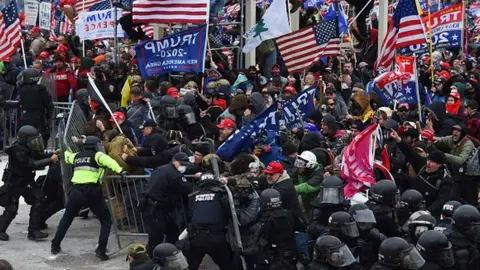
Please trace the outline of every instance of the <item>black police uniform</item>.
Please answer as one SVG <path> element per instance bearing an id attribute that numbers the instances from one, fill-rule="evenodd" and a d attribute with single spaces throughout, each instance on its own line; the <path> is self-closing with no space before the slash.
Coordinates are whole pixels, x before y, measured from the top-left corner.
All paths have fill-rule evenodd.
<path id="1" fill-rule="evenodd" d="M 42 191 L 36 187 L 34 180 L 35 170 L 43 168 L 52 163 L 50 158 L 52 154 L 44 154 L 39 151 L 43 151 L 43 140 L 37 129 L 32 126 L 23 126 L 17 133 L 18 141 L 4 151 L 8 154 L 8 167 L 5 169 L 3 179 L 7 192 L 8 199 L 3 213 L 0 217 L 0 241 L 6 241 L 10 238 L 5 232 L 17 214 L 19 203 L 19 197 L 23 196 L 27 204 L 31 205 L 28 233 L 28 238 L 33 240 L 39 238 L 46 238 L 48 235 L 39 231 L 43 224 L 42 217 L 42 202 L 44 195 Z"/>
<path id="2" fill-rule="evenodd" d="M 412 245 L 407 243 L 404 239 L 397 237 L 389 238 L 382 242 L 379 249 L 379 261 L 369 269 L 372 270 L 414 270 L 420 269 L 425 264 L 425 260 L 422 257 L 417 249 Z"/>
<path id="3" fill-rule="evenodd" d="M 452 220 L 453 212 L 462 205 L 460 202 L 452 200 L 453 201 L 449 201 L 444 204 L 441 212 L 441 216 L 440 220 L 434 229 L 435 230 L 443 232 L 444 234 L 448 234 L 448 232 L 452 231 Z"/>
<path id="4" fill-rule="evenodd" d="M 210 256 L 217 265 L 223 270 L 234 269 L 230 247 L 226 238 L 226 229 L 231 213 L 227 195 L 225 189 L 220 186 L 220 182 L 216 181 L 214 175 L 210 173 L 203 173 L 200 180 L 199 190 L 189 195 L 191 202 L 191 218 L 188 229 L 188 237 L 190 244 L 190 248 L 186 254 L 190 269 L 198 269 L 203 258 L 206 254 Z"/>
<path id="5" fill-rule="evenodd" d="M 425 270 L 441 270 L 448 269 L 454 265 L 454 258 L 452 246 L 445 235 L 441 232 L 432 230 L 424 233 L 419 237 L 416 247 L 419 251 L 422 256 L 426 261 L 425 265 L 420 269 Z"/>
<path id="6" fill-rule="evenodd" d="M 337 237 L 333 236 L 320 236 L 315 242 L 314 249 L 315 249 L 313 261 L 305 268 L 308 270 L 321 270 L 352 269 L 362 269 L 361 266 L 356 263 L 355 259 L 350 251 L 346 245 L 340 241 Z"/>
<path id="7" fill-rule="evenodd" d="M 401 196 L 400 208 L 397 211 L 397 215 L 399 220 L 399 224 L 403 226 L 408 220 L 413 213 L 420 210 L 426 210 L 425 201 L 422 194 L 418 191 L 414 189 L 410 189 L 403 192 Z"/>
<path id="8" fill-rule="evenodd" d="M 20 123 L 20 127 L 27 125 L 30 125 L 36 128 L 42 134 L 45 146 L 50 138 L 50 131 L 51 123 L 54 111 L 54 107 L 51 96 L 46 87 L 42 85 L 37 84 L 41 75 L 34 69 L 30 68 L 23 71 L 23 85 L 19 91 L 20 103 L 22 110 L 22 114 Z"/>
<path id="9" fill-rule="evenodd" d="M 175 209 L 181 207 L 181 200 L 182 196 L 186 196 L 192 192 L 192 184 L 186 180 L 181 172 L 180 173 L 172 162 L 165 165 L 157 167 L 152 173 L 146 190 L 144 196 L 144 202 L 141 209 L 144 214 L 144 218 L 148 235 L 147 252 L 151 258 L 153 250 L 156 246 L 164 241 L 166 235 L 166 241 L 170 243 L 176 243 L 180 230 L 176 223 Z M 188 163 L 188 157 L 185 153 L 183 157 Z"/>

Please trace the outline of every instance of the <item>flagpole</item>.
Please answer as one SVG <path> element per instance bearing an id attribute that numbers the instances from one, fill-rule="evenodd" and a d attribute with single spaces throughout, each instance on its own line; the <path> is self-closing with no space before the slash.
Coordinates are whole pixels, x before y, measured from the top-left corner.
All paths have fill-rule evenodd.
<path id="1" fill-rule="evenodd" d="M 434 69 L 431 68 L 432 66 L 433 68 L 433 53 L 432 34 L 432 28 L 431 13 L 430 8 L 431 10 L 431 0 L 427 0 L 428 18 L 429 36 L 428 43 L 429 41 L 429 46 L 430 62 L 431 74 L 431 79 L 432 85 L 433 87 L 434 79 Z M 421 117 L 420 120 L 421 121 L 422 121 Z"/>
<path id="2" fill-rule="evenodd" d="M 117 11 L 117 5 L 113 5 L 114 7 L 114 19 L 115 23 L 114 30 L 114 45 L 113 52 L 114 56 L 113 59 L 114 63 L 118 63 L 117 46 L 117 38 L 118 30 L 117 32 L 118 25 L 117 18 L 118 20 Z M 116 0 L 114 0 L 114 3 L 116 3 Z M 112 2 L 109 3 L 112 5 Z"/>
<path id="3" fill-rule="evenodd" d="M 373 0 L 369 0 L 366 5 L 362 8 L 358 14 L 356 14 L 356 15 L 348 25 L 349 28 L 353 23 L 354 22 L 357 20 L 360 15 L 367 7 L 372 1 Z"/>
<path id="4" fill-rule="evenodd" d="M 210 5 L 210 1 L 207 1 L 207 15 L 206 28 L 204 49 L 204 59 L 202 67 L 202 83 L 201 88 L 203 93 L 204 84 L 205 72 L 205 60 L 207 52 L 207 46 L 209 50 L 210 49 L 209 34 L 209 27 Z M 211 61 L 213 61 L 213 57 L 212 55 Z"/>
<path id="5" fill-rule="evenodd" d="M 416 60 L 414 60 L 414 67 L 415 79 L 416 91 L 418 111 L 419 121 L 422 122 L 422 110 L 420 97 L 420 93 L 418 80 L 418 76 L 417 65 Z"/>
<path id="6" fill-rule="evenodd" d="M 85 39 L 82 40 L 82 45 L 83 57 L 87 56 L 86 55 L 85 48 Z M 85 0 L 82 0 L 83 10 L 83 14 L 85 11 Z M 78 20 L 79 18 L 80 20 L 80 15 L 79 17 L 77 13 Z"/>
<path id="7" fill-rule="evenodd" d="M 21 39 L 21 46 L 23 58 L 23 60 L 25 68 L 26 70 L 28 67 L 27 65 L 26 58 L 24 45 L 23 36 Z"/>

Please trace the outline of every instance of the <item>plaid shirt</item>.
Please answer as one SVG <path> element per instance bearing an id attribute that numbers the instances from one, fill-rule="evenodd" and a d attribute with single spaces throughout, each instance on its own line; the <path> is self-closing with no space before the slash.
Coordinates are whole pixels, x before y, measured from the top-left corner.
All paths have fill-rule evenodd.
<path id="1" fill-rule="evenodd" d="M 468 112 L 465 111 L 463 115 L 465 118 L 467 122 L 468 131 L 468 135 L 470 135 L 475 138 L 480 139 L 480 112 L 476 112 L 472 115 L 469 115 Z"/>

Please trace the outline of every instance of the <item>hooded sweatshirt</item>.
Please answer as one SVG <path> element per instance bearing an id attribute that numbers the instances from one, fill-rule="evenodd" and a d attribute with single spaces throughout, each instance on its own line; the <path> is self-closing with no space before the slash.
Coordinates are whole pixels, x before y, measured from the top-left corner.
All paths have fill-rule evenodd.
<path id="1" fill-rule="evenodd" d="M 364 95 L 364 91 L 358 91 L 352 96 L 351 100 L 356 103 L 361 107 L 362 111 L 363 112 L 359 115 L 353 116 L 353 120 L 360 120 L 363 122 L 365 122 L 369 120 L 373 114 L 373 111 L 370 106 L 370 100 L 369 96 Z"/>

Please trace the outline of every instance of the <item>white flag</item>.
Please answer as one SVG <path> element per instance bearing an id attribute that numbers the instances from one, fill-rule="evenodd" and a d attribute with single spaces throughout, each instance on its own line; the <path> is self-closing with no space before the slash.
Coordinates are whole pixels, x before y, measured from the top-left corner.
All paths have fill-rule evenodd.
<path id="1" fill-rule="evenodd" d="M 289 33 L 290 29 L 287 11 L 286 0 L 274 0 L 261 19 L 256 25 L 247 31 L 244 37 L 248 40 L 242 50 L 245 54 L 251 51 L 261 44 L 262 41 L 272 39 Z"/>

